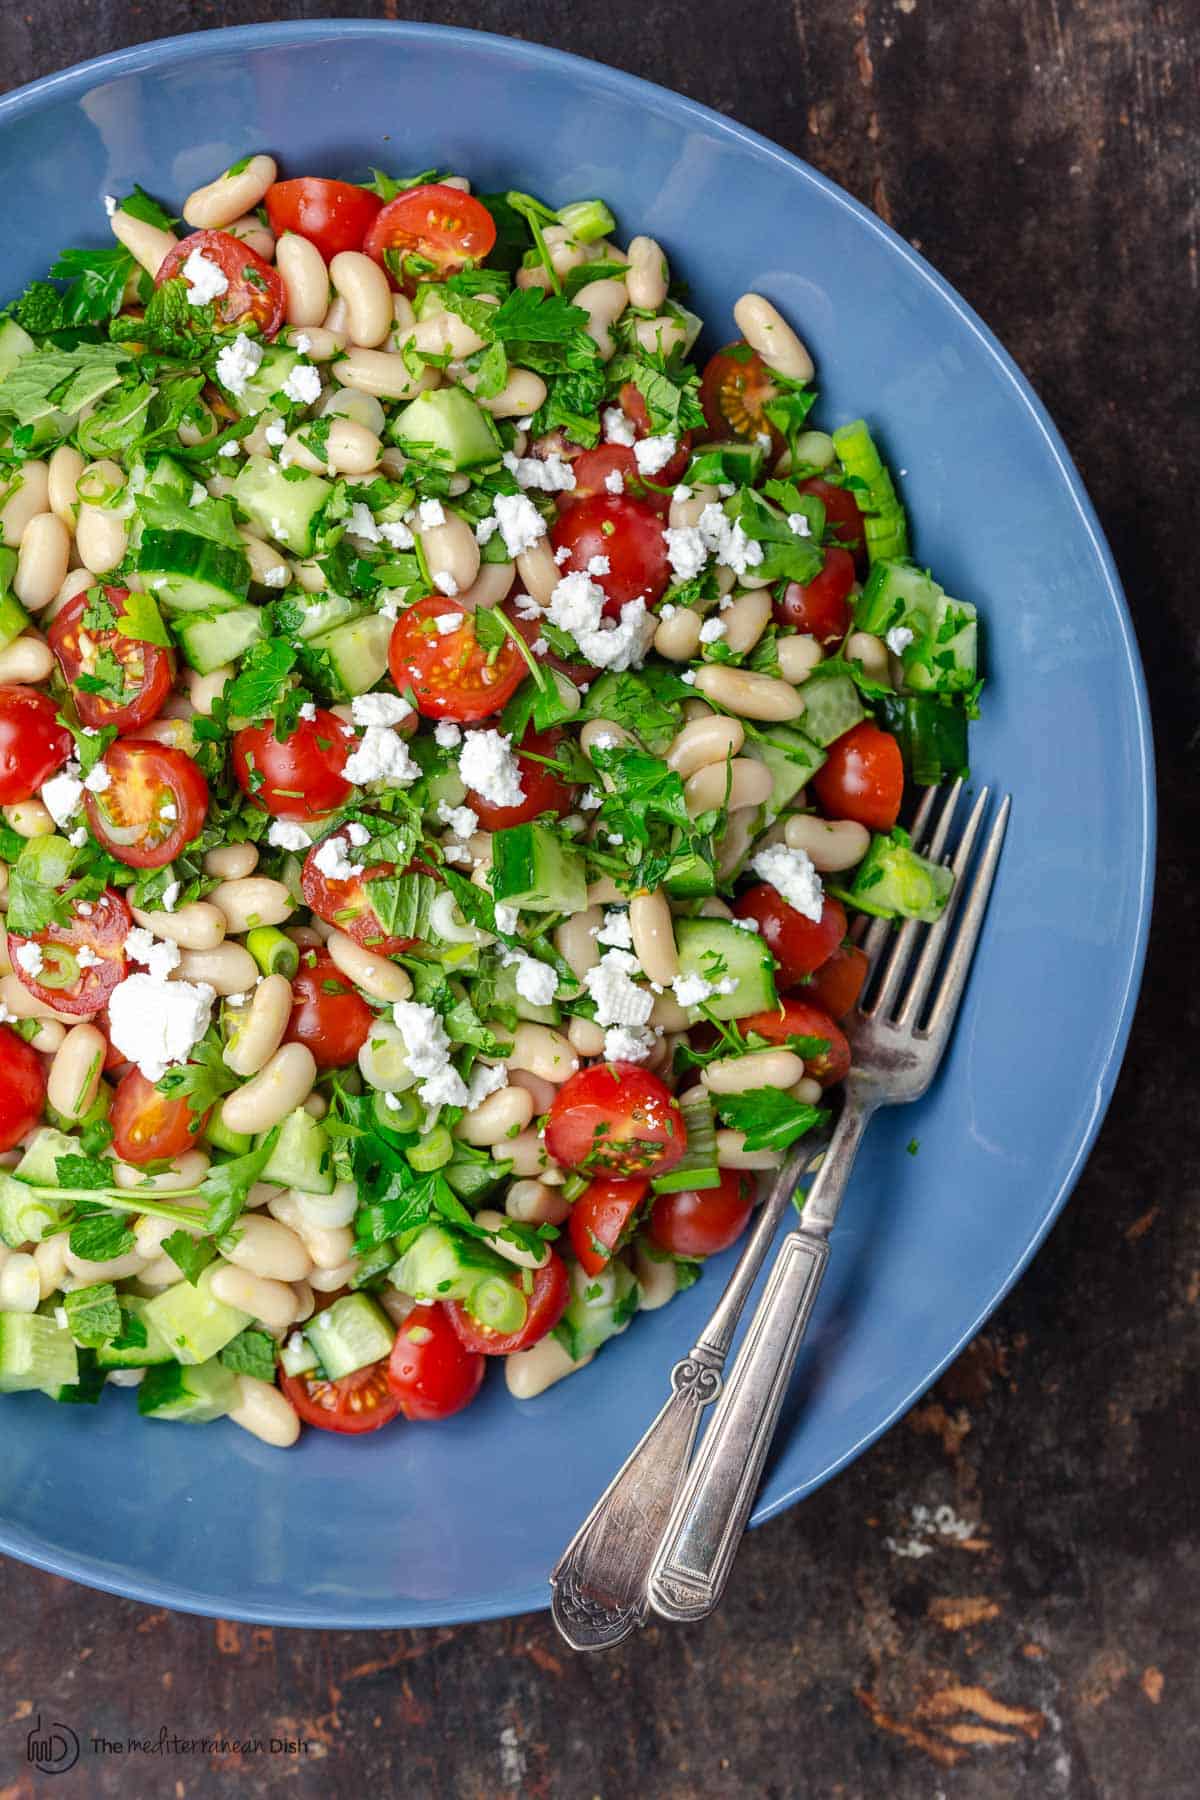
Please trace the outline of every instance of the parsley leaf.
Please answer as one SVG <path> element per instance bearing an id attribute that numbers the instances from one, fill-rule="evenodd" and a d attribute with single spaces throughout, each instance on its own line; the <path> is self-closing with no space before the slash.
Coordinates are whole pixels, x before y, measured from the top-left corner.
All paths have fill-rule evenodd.
<path id="1" fill-rule="evenodd" d="M 255 643 L 244 657 L 238 674 L 223 690 L 222 699 L 228 713 L 238 718 L 259 719 L 271 711 L 281 698 L 289 684 L 288 678 L 297 660 L 298 652 L 292 645 L 277 639 L 266 639 Z"/>
<path id="2" fill-rule="evenodd" d="M 50 270 L 51 277 L 66 281 L 69 285 L 60 297 L 61 325 L 57 327 L 100 323 L 112 318 L 119 311 L 127 280 L 137 266 L 131 253 L 122 244 L 106 249 L 67 249 L 62 251 Z"/>
<path id="3" fill-rule="evenodd" d="M 275 1342 L 267 1333 L 253 1328 L 246 1328 L 219 1353 L 220 1362 L 235 1373 L 248 1375 L 272 1383 L 275 1376 Z"/>
<path id="4" fill-rule="evenodd" d="M 171 531 L 183 531 L 231 549 L 243 550 L 244 546 L 238 534 L 230 504 L 227 500 L 207 499 L 195 506 L 161 490 L 151 490 L 138 495 L 137 510 L 145 527 Z"/>
<path id="5" fill-rule="evenodd" d="M 121 1329 L 122 1315 L 115 1287 L 110 1281 L 67 1292 L 62 1301 L 67 1314 L 68 1327 L 76 1343 L 86 1347 L 97 1348 L 118 1335 Z"/>
<path id="6" fill-rule="evenodd" d="M 204 1238 L 196 1239 L 187 1231 L 180 1229 L 170 1234 L 162 1241 L 161 1250 L 177 1264 L 188 1283 L 195 1286 L 202 1272 L 214 1259 L 217 1253 L 211 1240 Z"/>
<path id="7" fill-rule="evenodd" d="M 718 1098 L 715 1108 L 723 1122 L 732 1129 L 745 1133 L 745 1149 L 783 1151 L 829 1118 L 828 1110 L 796 1100 L 786 1092 L 771 1088 L 760 1088 Z"/>
<path id="8" fill-rule="evenodd" d="M 698 399 L 699 375 L 692 367 L 674 367 L 671 359 L 626 351 L 613 358 L 608 365 L 607 374 L 608 391 L 614 393 L 628 380 L 635 384 L 646 403 L 651 434 L 668 433 L 677 437 L 689 429 L 704 429 L 704 415 Z"/>
<path id="9" fill-rule="evenodd" d="M 211 1031 L 193 1047 L 188 1063 L 168 1069 L 155 1085 L 158 1091 L 174 1100 L 185 1099 L 192 1118 L 191 1131 L 197 1132 L 204 1117 L 219 1099 L 238 1085 L 238 1077 L 224 1063 L 221 1044 Z"/>
<path id="10" fill-rule="evenodd" d="M 204 1228 L 219 1239 L 230 1230 L 243 1210 L 250 1189 L 259 1178 L 275 1147 L 279 1132 L 277 1125 L 269 1132 L 261 1145 L 245 1155 L 211 1166 L 200 1185 L 200 1197 L 209 1204 Z"/>
<path id="11" fill-rule="evenodd" d="M 118 209 L 134 218 L 163 230 L 170 230 L 180 221 L 170 214 L 136 182 L 133 191 L 118 202 Z"/>
<path id="12" fill-rule="evenodd" d="M 129 590 L 124 597 L 122 613 L 116 624 L 116 629 L 119 636 L 167 648 L 171 647 L 171 640 L 163 622 L 157 605 L 151 594 Z"/>

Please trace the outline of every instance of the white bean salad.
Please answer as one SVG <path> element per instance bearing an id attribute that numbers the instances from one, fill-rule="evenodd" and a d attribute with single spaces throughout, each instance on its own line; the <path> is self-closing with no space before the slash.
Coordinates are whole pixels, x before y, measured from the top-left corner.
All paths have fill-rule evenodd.
<path id="1" fill-rule="evenodd" d="M 897 822 L 905 789 L 962 772 L 977 692 L 975 613 L 911 559 L 905 510 L 864 420 L 815 429 L 812 356 L 767 296 L 746 292 L 733 310 L 739 336 L 698 366 L 699 320 L 680 299 L 663 245 L 623 233 L 601 199 L 551 207 L 525 193 L 475 195 L 460 175 L 281 178 L 272 156 L 252 154 L 185 199 L 180 222 L 141 189 L 106 202 L 113 245 L 69 250 L 0 317 L 0 908 L 0 1391 L 95 1405 L 109 1386 L 132 1387 L 142 1416 L 196 1423 L 226 1417 L 273 1446 L 295 1443 L 302 1423 L 351 1435 L 461 1411 L 499 1358 L 512 1396 L 527 1400 L 586 1363 L 640 1311 L 663 1306 L 745 1230 L 756 1178 L 825 1120 L 824 1093 L 850 1066 L 844 1020 L 865 978 L 847 914 L 935 920 L 951 877 L 919 856 Z"/>

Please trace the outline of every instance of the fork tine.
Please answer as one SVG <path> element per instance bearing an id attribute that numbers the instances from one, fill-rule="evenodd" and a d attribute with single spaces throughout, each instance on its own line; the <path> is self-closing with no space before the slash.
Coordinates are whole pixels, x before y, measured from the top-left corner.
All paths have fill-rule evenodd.
<path id="1" fill-rule="evenodd" d="M 890 934 L 890 921 L 861 914 L 855 920 L 849 932 L 851 940 L 863 950 L 872 965 Z M 934 786 L 925 790 L 913 820 L 910 834 L 916 848 L 920 849 L 923 836 L 931 815 L 939 789 Z"/>
<path id="2" fill-rule="evenodd" d="M 963 901 L 965 879 L 976 838 L 990 798 L 990 789 L 985 787 L 979 795 L 966 822 L 951 865 L 954 875 L 954 886 L 947 905 L 940 919 L 930 928 L 896 1017 L 897 1026 L 903 1028 L 914 1024 L 932 982 L 955 916 Z"/>
<path id="3" fill-rule="evenodd" d="M 914 945 L 922 927 L 920 921 L 906 920 L 894 937 L 893 947 L 884 966 L 877 991 L 870 998 L 868 1010 L 875 1015 L 884 1016 L 902 983 Z M 944 853 L 956 807 L 962 791 L 962 780 L 958 779 L 952 785 L 943 802 L 928 846 L 923 847 L 921 853 L 933 861 L 940 862 Z M 930 809 L 925 808 L 926 818 Z"/>
<path id="4" fill-rule="evenodd" d="M 1011 808 L 1011 796 L 1006 795 L 985 841 L 972 882 L 962 899 L 953 943 L 936 989 L 925 1035 L 939 1057 L 954 1024 L 982 926 L 995 877 Z"/>

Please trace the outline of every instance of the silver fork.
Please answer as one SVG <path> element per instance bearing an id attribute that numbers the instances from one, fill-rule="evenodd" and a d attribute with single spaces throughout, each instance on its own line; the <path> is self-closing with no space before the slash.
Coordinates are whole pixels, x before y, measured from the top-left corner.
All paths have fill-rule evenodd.
<path id="1" fill-rule="evenodd" d="M 871 962 L 866 995 L 846 1024 L 854 1054 L 841 1113 L 803 1208 L 800 1225 L 785 1238 L 708 1431 L 682 1486 L 649 1573 L 648 1604 L 665 1619 L 688 1622 L 709 1615 L 719 1602 L 749 1516 L 791 1374 L 828 1263 L 830 1235 L 865 1128 L 878 1107 L 914 1101 L 926 1092 L 949 1041 L 994 880 L 1011 805 L 1006 796 L 984 841 L 970 882 L 966 879 L 990 797 L 985 788 L 973 807 L 952 860 L 956 884 L 942 917 L 931 927 L 907 920 L 881 955 L 891 929 L 886 921 L 872 921 L 861 941 Z M 927 795 L 913 827 L 914 842 L 933 860 L 943 861 L 962 784 L 956 782 L 939 809 L 927 843 L 922 840 L 935 807 L 935 790 Z"/>

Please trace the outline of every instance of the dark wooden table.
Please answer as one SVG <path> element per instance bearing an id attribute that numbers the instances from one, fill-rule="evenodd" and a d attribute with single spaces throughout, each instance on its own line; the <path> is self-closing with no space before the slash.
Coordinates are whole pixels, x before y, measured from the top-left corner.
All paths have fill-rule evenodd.
<path id="1" fill-rule="evenodd" d="M 24 1736 L 37 1713 L 119 1740 L 134 1732 L 307 1739 L 306 1756 L 196 1752 L 83 1765 L 37 1792 L 206 1797 L 227 1791 L 476 1797 L 759 1796 L 988 1800 L 1005 1795 L 1170 1800 L 1197 1792 L 1196 1619 L 1200 1606 L 1200 1247 L 1196 998 L 1183 979 L 1198 940 L 1195 524 L 1200 412 L 1195 371 L 1200 163 L 1195 0 L 768 0 L 732 10 L 708 0 L 645 0 L 637 6 L 477 1 L 411 9 L 419 17 L 522 34 L 623 66 L 721 108 L 801 154 L 867 202 L 931 258 L 994 327 L 1045 398 L 1084 473 L 1121 566 L 1148 668 L 1165 783 L 1157 916 L 1146 987 L 1114 1107 L 1075 1198 L 1027 1277 L 949 1374 L 883 1442 L 812 1500 L 749 1539 L 721 1615 L 701 1630 L 647 1633 L 608 1660 L 572 1660 L 542 1615 L 453 1630 L 382 1633 L 270 1631 L 158 1613 L 8 1564 L 0 1567 L 0 1800 L 33 1794 Z M 155 0 L 2 0 L 0 78 L 13 85 L 104 50 L 162 34 L 286 15 L 397 13 L 397 3 L 273 7 Z M 938 1536 L 932 1555 L 906 1556 L 915 1508 L 949 1508 L 970 1534 Z M 1037 1056 L 1037 996 L 1029 996 L 1029 1055 Z"/>

